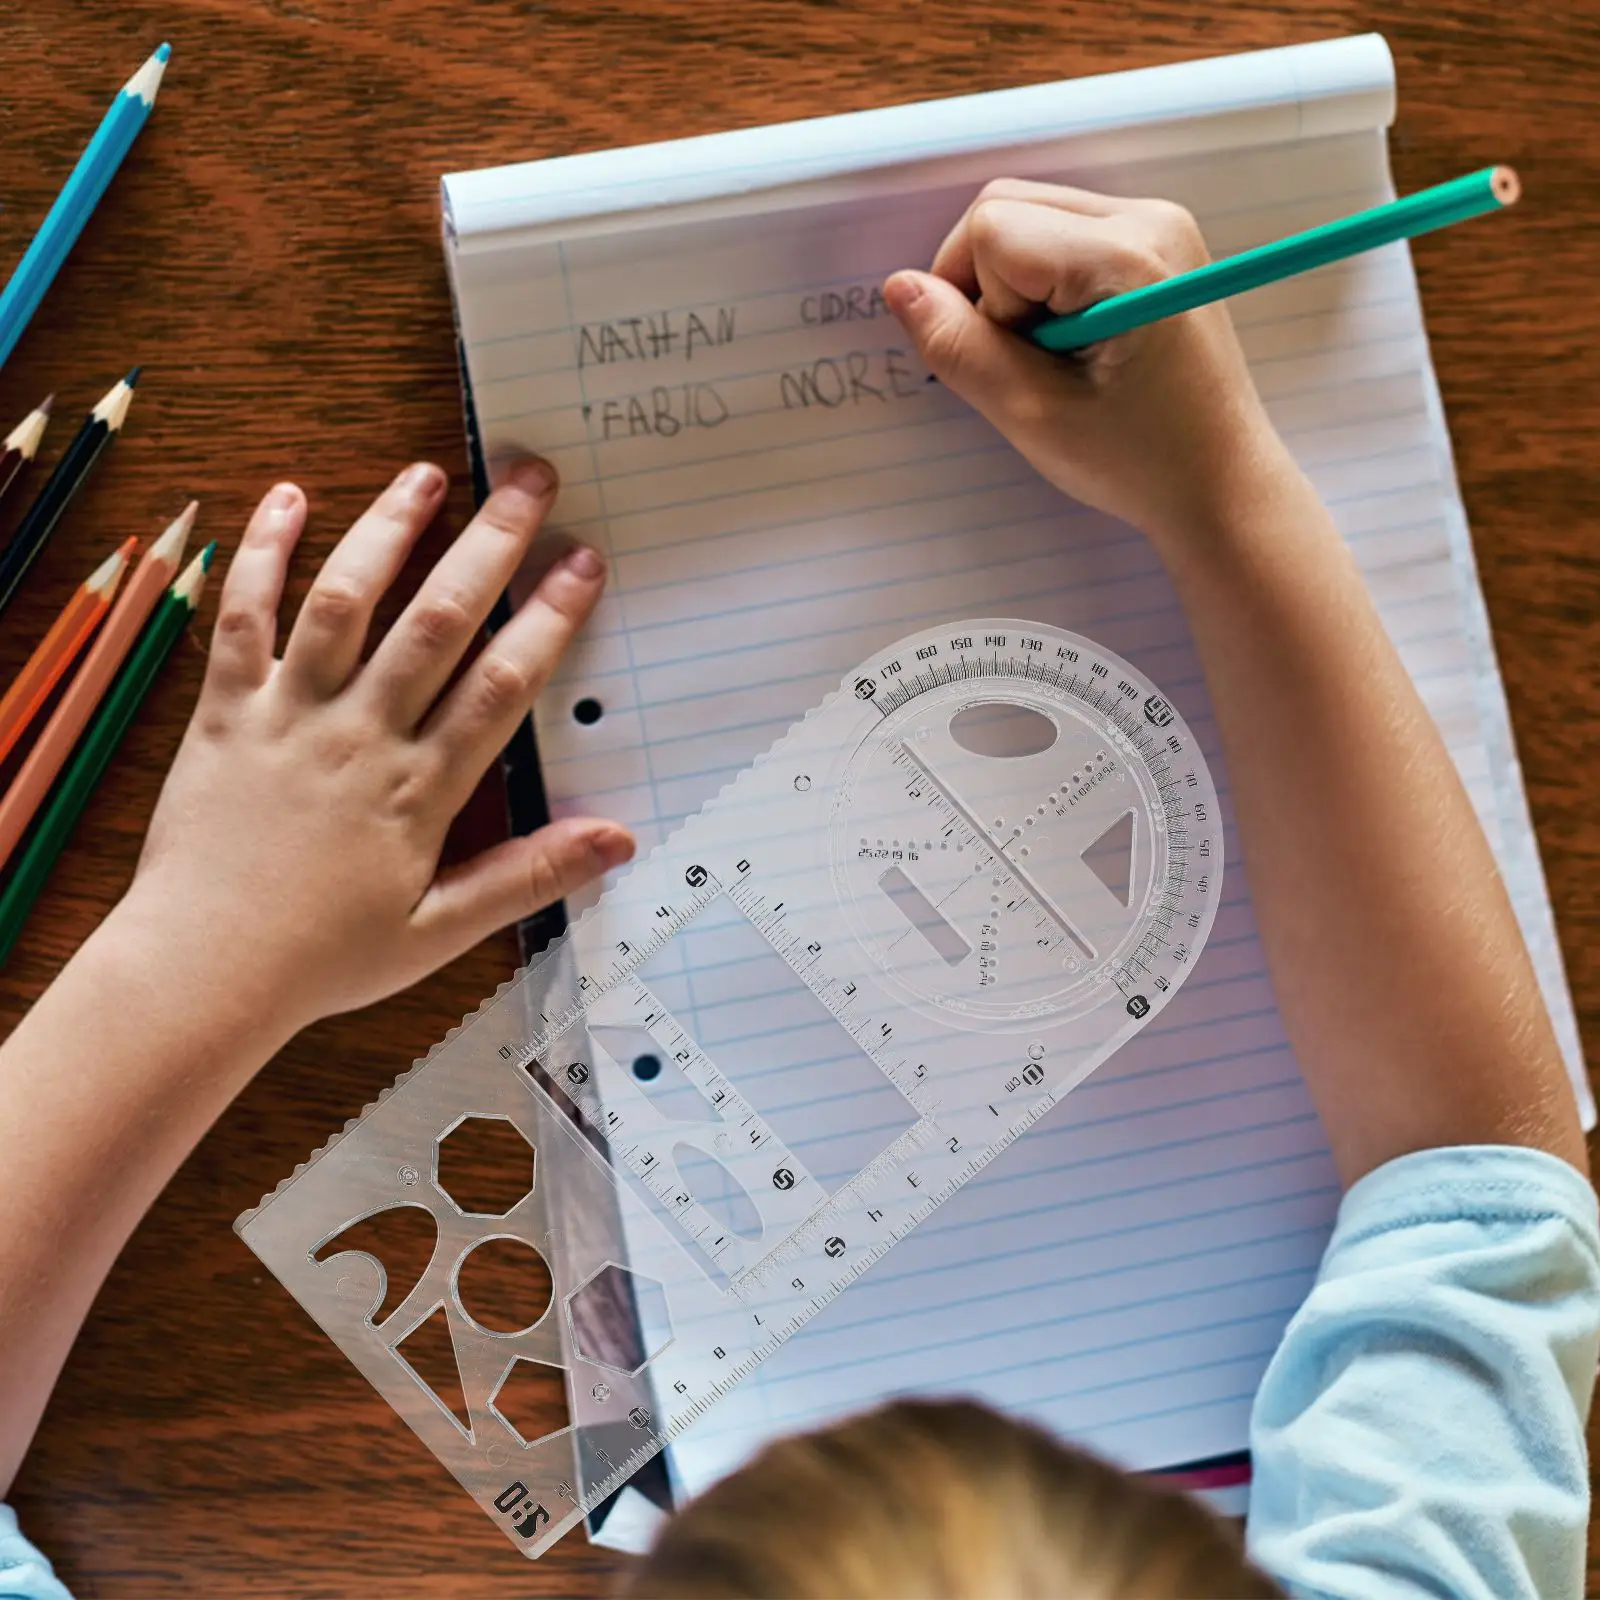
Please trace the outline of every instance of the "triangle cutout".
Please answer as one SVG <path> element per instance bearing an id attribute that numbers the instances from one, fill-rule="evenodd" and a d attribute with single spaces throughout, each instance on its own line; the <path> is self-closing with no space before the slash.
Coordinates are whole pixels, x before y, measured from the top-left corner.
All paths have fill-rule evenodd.
<path id="1" fill-rule="evenodd" d="M 1081 859 L 1125 908 L 1130 902 L 1134 831 L 1134 814 L 1131 810 L 1124 813 L 1081 853 Z"/>
<path id="2" fill-rule="evenodd" d="M 394 1354 L 452 1416 L 470 1439 L 472 1430 L 446 1311 L 442 1304 L 393 1347 Z"/>

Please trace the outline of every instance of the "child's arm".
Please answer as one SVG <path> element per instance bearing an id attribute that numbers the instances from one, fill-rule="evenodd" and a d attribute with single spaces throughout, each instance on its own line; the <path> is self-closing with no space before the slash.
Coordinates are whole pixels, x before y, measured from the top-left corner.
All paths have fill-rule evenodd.
<path id="1" fill-rule="evenodd" d="M 1168 565 L 1195 634 L 1219 723 L 1256 909 L 1281 1011 L 1347 1185 L 1394 1156 L 1432 1146 L 1504 1143 L 1541 1147 L 1584 1169 L 1585 1151 L 1570 1087 L 1507 895 L 1454 767 L 1393 647 L 1331 518 L 1266 419 L 1224 309 L 1214 306 L 1126 335 L 1074 362 L 1040 352 L 1007 328 L 1045 305 L 1062 313 L 1203 262 L 1205 248 L 1192 219 L 1178 207 L 1011 181 L 990 185 L 945 242 L 930 273 L 899 273 L 886 296 L 938 378 L 974 405 L 1064 491 L 1143 527 Z"/>
<path id="2" fill-rule="evenodd" d="M 10 1485 L 80 1321 L 123 1242 L 181 1160 L 239 1089 L 296 1031 L 323 1016 L 376 1001 L 444 964 L 494 930 L 562 896 L 632 853 L 626 830 L 601 820 L 569 819 L 440 871 L 445 832 L 601 593 L 602 562 L 583 547 L 568 553 L 441 700 L 439 695 L 529 546 L 555 490 L 538 464 L 522 463 L 455 542 L 366 663 L 360 661 L 374 607 L 444 498 L 444 474 L 423 464 L 404 472 L 345 536 L 316 579 L 280 660 L 274 658 L 277 612 L 288 562 L 305 520 L 305 498 L 292 486 L 279 486 L 260 505 L 227 572 L 202 696 L 159 804 L 133 886 L 0 1049 L 0 1127 L 7 1131 L 0 1197 L 0 1489 Z"/>

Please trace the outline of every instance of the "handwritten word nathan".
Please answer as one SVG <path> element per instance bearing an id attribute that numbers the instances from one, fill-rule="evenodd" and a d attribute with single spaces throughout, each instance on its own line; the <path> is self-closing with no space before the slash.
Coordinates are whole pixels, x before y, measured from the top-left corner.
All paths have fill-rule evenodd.
<path id="1" fill-rule="evenodd" d="M 735 335 L 735 306 L 723 306 L 703 317 L 695 312 L 661 312 L 583 325 L 578 330 L 577 363 L 579 368 L 620 362 L 655 361 L 679 355 L 691 361 L 697 350 L 708 350 L 730 343 Z"/>

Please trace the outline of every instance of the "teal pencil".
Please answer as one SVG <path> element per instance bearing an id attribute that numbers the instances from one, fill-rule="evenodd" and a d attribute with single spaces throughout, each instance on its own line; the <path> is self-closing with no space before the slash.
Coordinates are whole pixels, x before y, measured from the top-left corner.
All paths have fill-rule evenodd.
<path id="1" fill-rule="evenodd" d="M 171 48 L 163 43 L 118 93 L 0 296 L 0 364 L 8 357 L 151 112 Z"/>
<path id="2" fill-rule="evenodd" d="M 1028 331 L 1032 341 L 1052 353 L 1076 350 L 1137 328 L 1390 243 L 1438 229 L 1512 205 L 1520 195 L 1520 184 L 1512 168 L 1502 166 L 1485 169 L 1347 217 L 1100 302 L 1080 311 L 1042 321 Z"/>

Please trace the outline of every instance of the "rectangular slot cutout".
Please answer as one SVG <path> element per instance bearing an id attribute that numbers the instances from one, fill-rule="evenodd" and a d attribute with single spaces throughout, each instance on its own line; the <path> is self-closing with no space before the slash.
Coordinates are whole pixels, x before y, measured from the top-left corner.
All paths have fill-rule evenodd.
<path id="1" fill-rule="evenodd" d="M 939 956 L 951 967 L 958 965 L 971 953 L 971 946 L 959 931 L 926 896 L 897 864 L 887 869 L 878 879 L 878 885 Z"/>
<path id="2" fill-rule="evenodd" d="M 918 1120 L 917 1112 L 759 932 L 729 900 L 719 899 L 643 968 L 639 976 L 669 1008 L 722 1073 L 825 1189 L 833 1193 Z"/>

